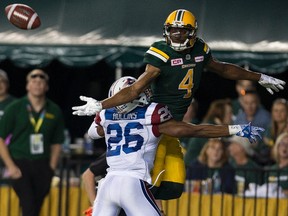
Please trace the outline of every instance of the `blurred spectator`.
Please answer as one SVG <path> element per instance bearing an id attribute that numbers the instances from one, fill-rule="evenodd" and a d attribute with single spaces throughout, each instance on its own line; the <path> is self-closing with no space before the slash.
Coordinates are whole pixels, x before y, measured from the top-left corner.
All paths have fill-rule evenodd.
<path id="1" fill-rule="evenodd" d="M 195 181 L 200 180 L 204 180 L 201 184 L 201 190 L 203 193 L 203 186 L 208 187 L 208 192 L 219 193 L 217 192 L 233 193 L 234 176 L 234 172 L 232 166 L 228 163 L 228 159 L 227 152 L 225 148 L 225 143 L 220 139 L 213 138 L 208 140 L 202 149 L 198 158 L 190 163 L 187 167 L 187 172 L 186 179 Z"/>
<path id="2" fill-rule="evenodd" d="M 15 100 L 15 97 L 9 94 L 8 89 L 9 91 L 9 80 L 6 72 L 5 71 L 0 69 L 0 119 L 1 119 L 4 113 L 4 110 L 6 106 L 10 103 Z"/>
<path id="3" fill-rule="evenodd" d="M 255 184 L 260 185 L 262 184 L 261 167 L 257 164 L 250 158 L 254 153 L 253 148 L 252 150 L 251 144 L 247 138 L 240 137 L 234 135 L 229 139 L 230 143 L 228 147 L 230 158 L 230 163 L 235 169 L 235 179 L 237 188 L 236 189 L 238 195 L 243 195 L 244 191 L 248 189 L 249 183 L 257 183 Z"/>
<path id="4" fill-rule="evenodd" d="M 273 159 L 277 162 L 275 164 L 271 166 L 267 166 L 267 177 L 264 179 L 270 183 L 277 183 L 283 190 L 286 195 L 288 195 L 288 132 L 283 132 L 285 133 L 280 134 L 276 140 L 275 144 L 273 147 L 272 151 L 272 155 Z"/>
<path id="5" fill-rule="evenodd" d="M 9 104 L 15 100 L 15 97 L 9 94 L 8 89 L 9 91 L 9 79 L 6 72 L 4 70 L 0 69 L 0 121 L 4 113 L 4 110 L 8 104 Z M 5 177 L 4 168 L 5 167 L 0 157 L 0 179 Z M 9 134 L 6 138 L 5 142 L 6 144 L 9 143 L 10 139 L 10 138 Z"/>
<path id="6" fill-rule="evenodd" d="M 202 123 L 215 124 L 222 124 L 226 125 L 230 124 L 232 121 L 232 109 L 230 100 L 222 99 L 218 99 L 220 100 L 216 100 L 211 103 L 206 115 L 203 119 Z M 188 138 L 187 141 L 186 148 L 186 152 L 184 157 L 185 165 L 191 164 L 191 160 L 192 161 L 198 157 L 201 150 L 204 145 L 208 140 L 207 138 L 199 138 L 193 137 L 195 138 Z"/>
<path id="7" fill-rule="evenodd" d="M 237 93 L 238 97 L 232 100 L 233 117 L 234 116 L 236 116 L 241 108 L 240 99 L 241 96 L 244 95 L 247 90 L 252 90 L 256 91 L 256 86 L 255 82 L 248 80 L 237 80 L 235 85 L 235 89 Z"/>
<path id="8" fill-rule="evenodd" d="M 279 99 L 274 100 L 271 110 L 271 122 L 265 132 L 263 138 L 263 140 L 259 142 L 259 149 L 257 159 L 259 164 L 265 166 L 274 164 L 275 162 L 271 157 L 271 150 L 274 145 L 276 140 L 279 135 L 280 134 L 284 132 L 288 132 L 288 103 L 286 99 L 282 98 L 277 98 Z"/>
<path id="9" fill-rule="evenodd" d="M 272 119 L 267 130 L 265 132 L 263 139 L 264 143 L 269 146 L 272 147 L 274 146 L 276 139 L 279 135 L 280 134 L 284 132 L 288 132 L 288 103 L 286 99 L 282 98 L 277 98 L 279 99 L 274 100 L 271 110 L 271 115 Z"/>
<path id="10" fill-rule="evenodd" d="M 243 110 L 239 110 L 239 111 L 234 122 L 236 124 L 247 124 L 250 122 L 254 125 L 267 129 L 268 125 L 269 125 L 271 120 L 271 116 L 269 112 L 261 106 L 260 105 L 260 99 L 258 93 L 255 91 L 245 91 L 245 94 L 241 96 L 240 101 Z"/>
<path id="11" fill-rule="evenodd" d="M 238 113 L 234 122 L 234 124 L 246 124 L 250 122 L 253 124 L 251 125 L 256 125 L 265 129 L 266 130 L 269 125 L 271 121 L 271 117 L 270 112 L 263 108 L 260 104 L 260 99 L 258 93 L 255 91 L 245 91 L 245 93 L 240 99 L 241 104 L 242 108 Z M 266 150 L 262 143 L 263 142 L 254 142 L 256 143 L 252 143 L 253 148 L 255 152 L 254 158 L 259 164 L 264 165 L 266 162 L 266 158 L 261 157 L 262 152 L 265 152 Z"/>

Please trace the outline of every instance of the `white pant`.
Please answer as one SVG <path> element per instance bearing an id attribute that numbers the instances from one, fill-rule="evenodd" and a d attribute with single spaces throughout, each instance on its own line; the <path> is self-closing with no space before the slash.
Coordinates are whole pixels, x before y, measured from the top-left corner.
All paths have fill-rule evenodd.
<path id="1" fill-rule="evenodd" d="M 94 202 L 93 207 L 93 211 L 92 216 L 117 216 L 121 208 L 123 208 L 127 216 L 157 216 L 161 215 L 160 211 L 156 204 L 153 196 L 149 189 L 146 186 L 144 181 L 136 178 L 127 176 L 111 175 L 108 174 L 104 179 L 99 182 L 97 196 Z"/>

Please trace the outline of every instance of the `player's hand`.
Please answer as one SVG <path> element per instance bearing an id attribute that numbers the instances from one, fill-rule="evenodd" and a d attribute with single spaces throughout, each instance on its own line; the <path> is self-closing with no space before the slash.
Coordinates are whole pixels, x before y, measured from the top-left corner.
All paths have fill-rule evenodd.
<path id="1" fill-rule="evenodd" d="M 87 103 L 86 104 L 81 106 L 76 106 L 72 107 L 72 110 L 74 110 L 73 115 L 84 116 L 90 116 L 94 115 L 102 110 L 102 106 L 101 102 L 98 101 L 90 97 L 82 96 L 80 96 L 80 100 L 81 100 Z"/>
<path id="2" fill-rule="evenodd" d="M 279 89 L 282 90 L 285 88 L 283 87 L 286 83 L 285 81 L 275 78 L 272 77 L 264 74 L 261 74 L 261 76 L 258 82 L 261 85 L 266 88 L 266 89 L 269 93 L 273 95 L 274 94 L 273 90 L 277 92 L 279 92 Z"/>
<path id="3" fill-rule="evenodd" d="M 86 216 L 92 216 L 92 213 L 93 209 L 94 208 L 90 207 L 82 213 Z"/>
<path id="4" fill-rule="evenodd" d="M 265 129 L 260 127 L 251 126 L 251 121 L 249 124 L 241 125 L 240 124 L 241 130 L 235 135 L 242 137 L 248 138 L 251 143 L 256 142 L 258 137 L 259 140 L 260 139 L 262 139 L 262 137 L 260 133 L 265 131 Z"/>

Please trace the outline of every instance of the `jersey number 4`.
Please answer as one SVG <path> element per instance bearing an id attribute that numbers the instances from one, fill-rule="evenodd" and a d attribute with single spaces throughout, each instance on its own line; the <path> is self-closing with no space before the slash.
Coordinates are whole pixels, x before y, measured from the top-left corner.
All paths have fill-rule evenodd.
<path id="1" fill-rule="evenodd" d="M 107 130 L 107 135 L 109 135 L 110 136 L 107 143 L 107 157 L 120 155 L 121 149 L 127 154 L 135 152 L 139 150 L 142 146 L 144 142 L 144 138 L 141 135 L 137 134 L 131 134 L 131 130 L 134 129 L 139 130 L 143 129 L 143 125 L 138 122 L 130 122 L 123 128 L 117 123 L 108 125 Z M 113 133 L 113 136 L 111 136 L 113 130 L 117 133 Z M 124 139 L 124 144 L 122 145 L 119 143 L 123 143 L 122 139 L 123 141 Z M 133 143 L 133 145 L 130 144 Z"/>
<path id="2" fill-rule="evenodd" d="M 178 89 L 183 90 L 187 90 L 187 92 L 184 96 L 183 98 L 190 98 L 192 95 L 192 89 L 194 85 L 193 80 L 193 73 L 194 73 L 193 69 L 189 69 L 186 74 L 182 81 L 180 83 L 178 87 Z"/>

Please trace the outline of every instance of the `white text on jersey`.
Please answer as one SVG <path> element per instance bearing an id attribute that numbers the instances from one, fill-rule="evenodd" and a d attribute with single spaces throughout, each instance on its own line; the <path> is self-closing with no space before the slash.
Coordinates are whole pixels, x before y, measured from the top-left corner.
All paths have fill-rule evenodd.
<path id="1" fill-rule="evenodd" d="M 131 113 L 125 114 L 117 113 L 113 113 L 113 120 L 132 120 L 137 119 L 137 113 Z"/>

